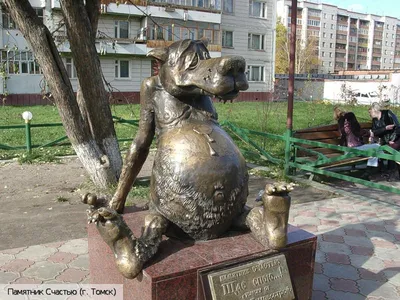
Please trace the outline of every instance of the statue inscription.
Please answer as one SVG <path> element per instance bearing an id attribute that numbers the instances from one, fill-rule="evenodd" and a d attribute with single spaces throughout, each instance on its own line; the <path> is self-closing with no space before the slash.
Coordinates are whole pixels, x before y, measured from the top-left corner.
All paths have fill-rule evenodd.
<path id="1" fill-rule="evenodd" d="M 250 262 L 234 267 L 219 271 L 209 272 L 208 277 L 212 298 L 214 300 L 238 299 L 243 300 L 271 300 L 275 299 L 284 300 L 290 300 L 295 298 L 289 272 L 287 265 L 285 255 L 278 255 Z"/>

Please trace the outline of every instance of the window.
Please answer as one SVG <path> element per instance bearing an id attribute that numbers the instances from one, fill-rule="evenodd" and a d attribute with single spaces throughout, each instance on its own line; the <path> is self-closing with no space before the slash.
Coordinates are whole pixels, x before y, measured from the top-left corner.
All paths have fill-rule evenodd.
<path id="1" fill-rule="evenodd" d="M 308 12 L 308 16 L 319 17 L 320 17 L 320 15 L 321 11 L 312 9 L 309 9 Z"/>
<path id="2" fill-rule="evenodd" d="M 326 34 L 327 33 L 323 32 L 323 38 L 326 38 Z"/>
<path id="3" fill-rule="evenodd" d="M 249 33 L 248 36 L 248 47 L 249 49 L 258 50 L 264 50 L 264 35 L 257 34 L 253 34 Z"/>
<path id="4" fill-rule="evenodd" d="M 129 70 L 129 61 L 125 60 L 116 60 L 115 63 L 115 78 L 128 78 L 130 77 Z"/>
<path id="5" fill-rule="evenodd" d="M 332 67 L 332 62 L 329 62 L 329 66 Z"/>
<path id="6" fill-rule="evenodd" d="M 1 65 L 4 69 L 7 74 L 42 74 L 41 70 L 38 64 L 35 60 L 32 52 L 28 51 L 1 51 Z"/>
<path id="7" fill-rule="evenodd" d="M 331 39 L 333 39 L 333 33 L 331 33 L 330 36 Z"/>
<path id="8" fill-rule="evenodd" d="M 331 15 L 331 20 L 334 20 L 335 18 L 335 16 L 333 15 Z"/>
<path id="9" fill-rule="evenodd" d="M 266 2 L 262 2 L 258 1 L 250 0 L 249 5 L 249 15 L 254 17 L 265 18 L 266 18 L 267 6 Z"/>
<path id="10" fill-rule="evenodd" d="M 129 22 L 127 21 L 115 21 L 115 38 L 125 38 L 125 39 L 129 38 Z"/>
<path id="11" fill-rule="evenodd" d="M 325 66 L 325 62 L 322 62 L 322 66 Z"/>
<path id="12" fill-rule="evenodd" d="M 319 27 L 320 25 L 320 21 L 318 20 L 309 19 L 307 23 L 309 26 L 314 26 Z"/>
<path id="13" fill-rule="evenodd" d="M 335 25 L 333 24 L 331 24 L 331 29 L 335 29 Z"/>
<path id="14" fill-rule="evenodd" d="M 66 70 L 69 78 L 76 78 L 76 69 L 74 65 L 73 60 L 72 58 L 66 58 Z"/>
<path id="15" fill-rule="evenodd" d="M 17 29 L 17 27 L 15 23 L 8 12 L 4 11 L 4 9 L 3 8 L 2 15 L 2 22 L 3 20 L 2 28 L 5 29 Z"/>
<path id="16" fill-rule="evenodd" d="M 297 18 L 297 25 L 302 25 L 302 19 Z"/>
<path id="17" fill-rule="evenodd" d="M 322 42 L 322 47 L 325 47 L 325 42 Z"/>
<path id="18" fill-rule="evenodd" d="M 42 23 L 43 21 L 43 8 L 34 8 L 35 11 L 37 16 L 38 16 Z"/>
<path id="19" fill-rule="evenodd" d="M 338 25 L 337 29 L 340 31 L 347 31 L 348 29 L 348 27 L 344 25 Z"/>
<path id="20" fill-rule="evenodd" d="M 325 57 L 325 53 L 326 52 L 322 51 L 322 57 Z"/>
<path id="21" fill-rule="evenodd" d="M 323 27 L 326 28 L 327 28 L 327 24 L 325 23 L 323 23 Z"/>
<path id="22" fill-rule="evenodd" d="M 324 20 L 325 19 L 327 18 L 327 14 L 325 12 L 323 15 Z"/>
<path id="23" fill-rule="evenodd" d="M 333 43 L 330 43 L 330 48 L 333 48 Z"/>
<path id="24" fill-rule="evenodd" d="M 331 57 L 333 57 L 333 53 L 331 51 L 329 54 L 329 57 L 333 58 Z"/>
<path id="25" fill-rule="evenodd" d="M 222 34 L 222 46 L 225 47 L 233 47 L 233 32 L 231 31 L 223 31 Z"/>
<path id="26" fill-rule="evenodd" d="M 248 66 L 248 68 L 247 79 L 250 81 L 264 81 L 264 67 L 262 66 Z"/>
<path id="27" fill-rule="evenodd" d="M 223 0 L 223 12 L 231 14 L 233 14 L 233 0 Z"/>

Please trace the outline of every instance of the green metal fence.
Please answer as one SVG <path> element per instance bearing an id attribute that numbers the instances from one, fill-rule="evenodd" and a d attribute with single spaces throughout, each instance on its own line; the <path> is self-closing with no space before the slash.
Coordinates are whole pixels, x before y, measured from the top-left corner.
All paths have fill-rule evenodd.
<path id="1" fill-rule="evenodd" d="M 378 148 L 366 150 L 361 150 L 319 142 L 295 138 L 288 134 L 280 135 L 246 129 L 238 127 L 228 121 L 223 121 L 221 124 L 225 129 L 255 150 L 261 158 L 275 164 L 283 164 L 286 170 L 292 174 L 299 170 L 306 171 L 364 185 L 369 187 L 400 194 L 400 189 L 390 186 L 368 181 L 321 168 L 322 165 L 339 161 L 354 157 L 376 157 L 387 160 L 392 160 L 400 163 L 400 152 L 397 151 L 387 146 L 382 146 Z M 31 128 L 41 128 L 59 126 L 63 126 L 62 123 L 32 124 L 26 121 L 25 125 L 18 125 L 0 126 L 0 130 L 10 130 L 25 129 L 26 141 L 25 145 L 13 146 L 0 143 L 0 149 L 7 150 L 15 150 L 26 149 L 29 151 L 34 148 L 40 148 L 63 145 L 70 145 L 67 136 L 62 136 L 52 141 L 40 145 L 31 143 Z M 329 158 L 318 152 L 314 153 L 317 157 L 317 160 L 309 160 L 295 156 L 298 149 L 313 152 L 313 150 L 305 148 L 299 145 L 307 145 L 342 151 L 343 155 Z M 251 136 L 255 136 L 269 139 L 278 140 L 285 142 L 284 158 L 275 157 L 264 148 L 253 140 Z M 138 127 L 139 120 L 129 120 L 113 116 L 114 123 L 127 124 L 133 126 Z M 130 141 L 133 139 L 118 139 L 118 141 Z"/>
<path id="2" fill-rule="evenodd" d="M 63 135 L 56 139 L 50 142 L 43 144 L 32 144 L 32 136 L 31 129 L 34 128 L 59 127 L 63 127 L 63 123 L 32 124 L 27 120 L 24 125 L 12 125 L 0 126 L 0 130 L 18 130 L 25 129 L 25 145 L 21 145 L 13 146 L 5 144 L 0 143 L 0 150 L 17 150 L 26 149 L 29 153 L 34 148 L 42 148 L 55 146 L 66 145 L 70 145 L 67 135 Z M 117 116 L 113 116 L 114 123 L 127 124 L 133 126 L 138 127 L 139 120 L 128 120 Z M 133 139 L 118 139 L 119 142 L 130 141 Z"/>
<path id="3" fill-rule="evenodd" d="M 229 122 L 223 122 L 222 125 L 239 137 L 242 141 L 247 142 L 250 146 L 254 147 L 259 154 L 273 163 L 283 163 L 288 172 L 293 175 L 299 170 L 310 172 L 364 185 L 369 187 L 400 194 L 400 189 L 395 187 L 365 180 L 329 170 L 320 168 L 321 166 L 330 163 L 336 162 L 350 158 L 357 157 L 377 157 L 381 159 L 390 160 L 400 163 L 400 153 L 389 146 L 382 146 L 374 149 L 362 150 L 313 141 L 295 138 L 288 134 L 283 135 L 279 135 L 240 128 Z M 258 136 L 272 139 L 285 141 L 285 148 L 288 148 L 289 155 L 282 159 L 274 157 L 265 149 L 256 144 L 251 138 L 251 136 Z M 320 153 L 314 153 L 318 156 L 317 160 L 307 160 L 296 156 L 296 151 L 300 149 L 312 152 L 312 150 L 301 147 L 299 144 L 338 150 L 344 153 L 331 159 Z"/>

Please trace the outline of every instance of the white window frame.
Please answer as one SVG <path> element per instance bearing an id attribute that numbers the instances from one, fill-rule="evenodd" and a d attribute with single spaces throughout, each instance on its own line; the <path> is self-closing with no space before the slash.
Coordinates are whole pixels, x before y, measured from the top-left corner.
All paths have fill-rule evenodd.
<path id="1" fill-rule="evenodd" d="M 3 67 L 6 74 L 15 75 L 41 75 L 42 71 L 39 65 L 36 61 L 32 52 L 30 51 L 18 51 L 10 50 L 6 51 L 4 50 L 0 52 L 1 69 Z M 25 64 L 25 72 L 23 72 L 24 66 Z"/>
<path id="2" fill-rule="evenodd" d="M 321 22 L 318 20 L 310 19 L 307 21 L 307 25 L 316 27 L 320 27 Z"/>
<path id="3" fill-rule="evenodd" d="M 77 74 L 75 66 L 73 60 L 73 58 L 65 58 L 65 62 L 66 70 L 70 79 L 75 79 L 77 78 Z"/>
<path id="4" fill-rule="evenodd" d="M 115 65 L 115 73 L 114 75 L 116 79 L 124 79 L 122 80 L 130 79 L 131 77 L 131 72 L 130 67 L 131 65 L 130 60 L 126 60 L 123 59 L 119 60 L 115 60 L 114 67 Z M 121 62 L 128 62 L 128 76 L 121 76 Z"/>
<path id="5" fill-rule="evenodd" d="M 116 20 L 114 23 L 114 37 L 120 39 L 128 39 L 130 36 L 130 23 L 129 21 L 121 20 Z M 121 23 L 127 23 L 128 27 L 127 37 L 121 37 Z"/>
<path id="6" fill-rule="evenodd" d="M 247 78 L 249 82 L 264 82 L 265 78 L 265 73 L 264 75 L 265 69 L 266 68 L 262 65 L 248 65 L 247 68 Z M 253 68 L 257 68 L 258 67 L 259 69 L 259 76 L 260 80 L 251 80 L 254 71 Z"/>
<path id="7" fill-rule="evenodd" d="M 253 50 L 265 50 L 265 35 L 261 34 L 249 33 L 248 36 L 248 49 Z M 260 36 L 260 43 L 259 48 L 252 48 L 253 42 L 253 36 Z"/>
<path id="8" fill-rule="evenodd" d="M 12 18 L 9 12 L 3 9 L 2 14 L 2 24 L 1 24 L 2 29 L 11 30 L 16 30 L 18 29 L 17 25 Z"/>
<path id="9" fill-rule="evenodd" d="M 223 0 L 222 3 L 223 3 L 222 8 L 222 12 L 228 14 L 234 14 L 234 1 L 232 0 Z M 225 5 L 227 3 L 230 2 L 228 3 L 232 5 L 230 6 L 232 10 L 232 11 L 227 10 L 226 7 L 230 7 Z"/>
<path id="10" fill-rule="evenodd" d="M 234 32 L 232 31 L 226 30 L 222 30 L 222 39 L 221 41 L 222 47 L 229 48 L 233 48 L 234 46 Z M 226 33 L 231 33 L 232 37 L 232 45 L 227 45 L 226 42 L 227 41 L 226 37 Z"/>
<path id="11" fill-rule="evenodd" d="M 255 0 L 250 0 L 249 3 L 249 16 L 257 18 L 261 18 L 266 19 L 267 17 L 267 2 L 263 1 Z M 259 14 L 260 15 L 255 15 L 253 9 L 253 4 L 255 3 L 260 3 L 261 8 Z"/>

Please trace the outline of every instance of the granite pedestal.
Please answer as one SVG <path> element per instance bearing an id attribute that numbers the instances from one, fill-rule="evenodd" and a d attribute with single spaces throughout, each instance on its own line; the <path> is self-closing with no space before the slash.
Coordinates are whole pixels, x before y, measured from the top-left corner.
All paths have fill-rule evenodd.
<path id="1" fill-rule="evenodd" d="M 268 253 L 249 233 L 230 232 L 227 236 L 214 240 L 198 242 L 177 240 L 166 238 L 161 244 L 158 253 L 145 266 L 142 273 L 135 279 L 131 280 L 124 278 L 118 271 L 115 265 L 113 253 L 99 235 L 96 228 L 93 224 L 88 227 L 88 237 L 90 268 L 90 283 L 95 284 L 124 284 L 124 300 L 173 300 L 203 300 L 202 290 L 198 274 L 202 271 L 224 264 L 234 263 L 246 261 L 264 256 Z M 285 254 L 296 298 L 303 300 L 311 298 L 315 255 L 317 242 L 316 236 L 312 234 L 293 226 L 289 226 L 288 239 L 288 246 L 280 252 Z M 124 214 L 124 219 L 136 236 L 140 235 L 146 211 Z"/>

